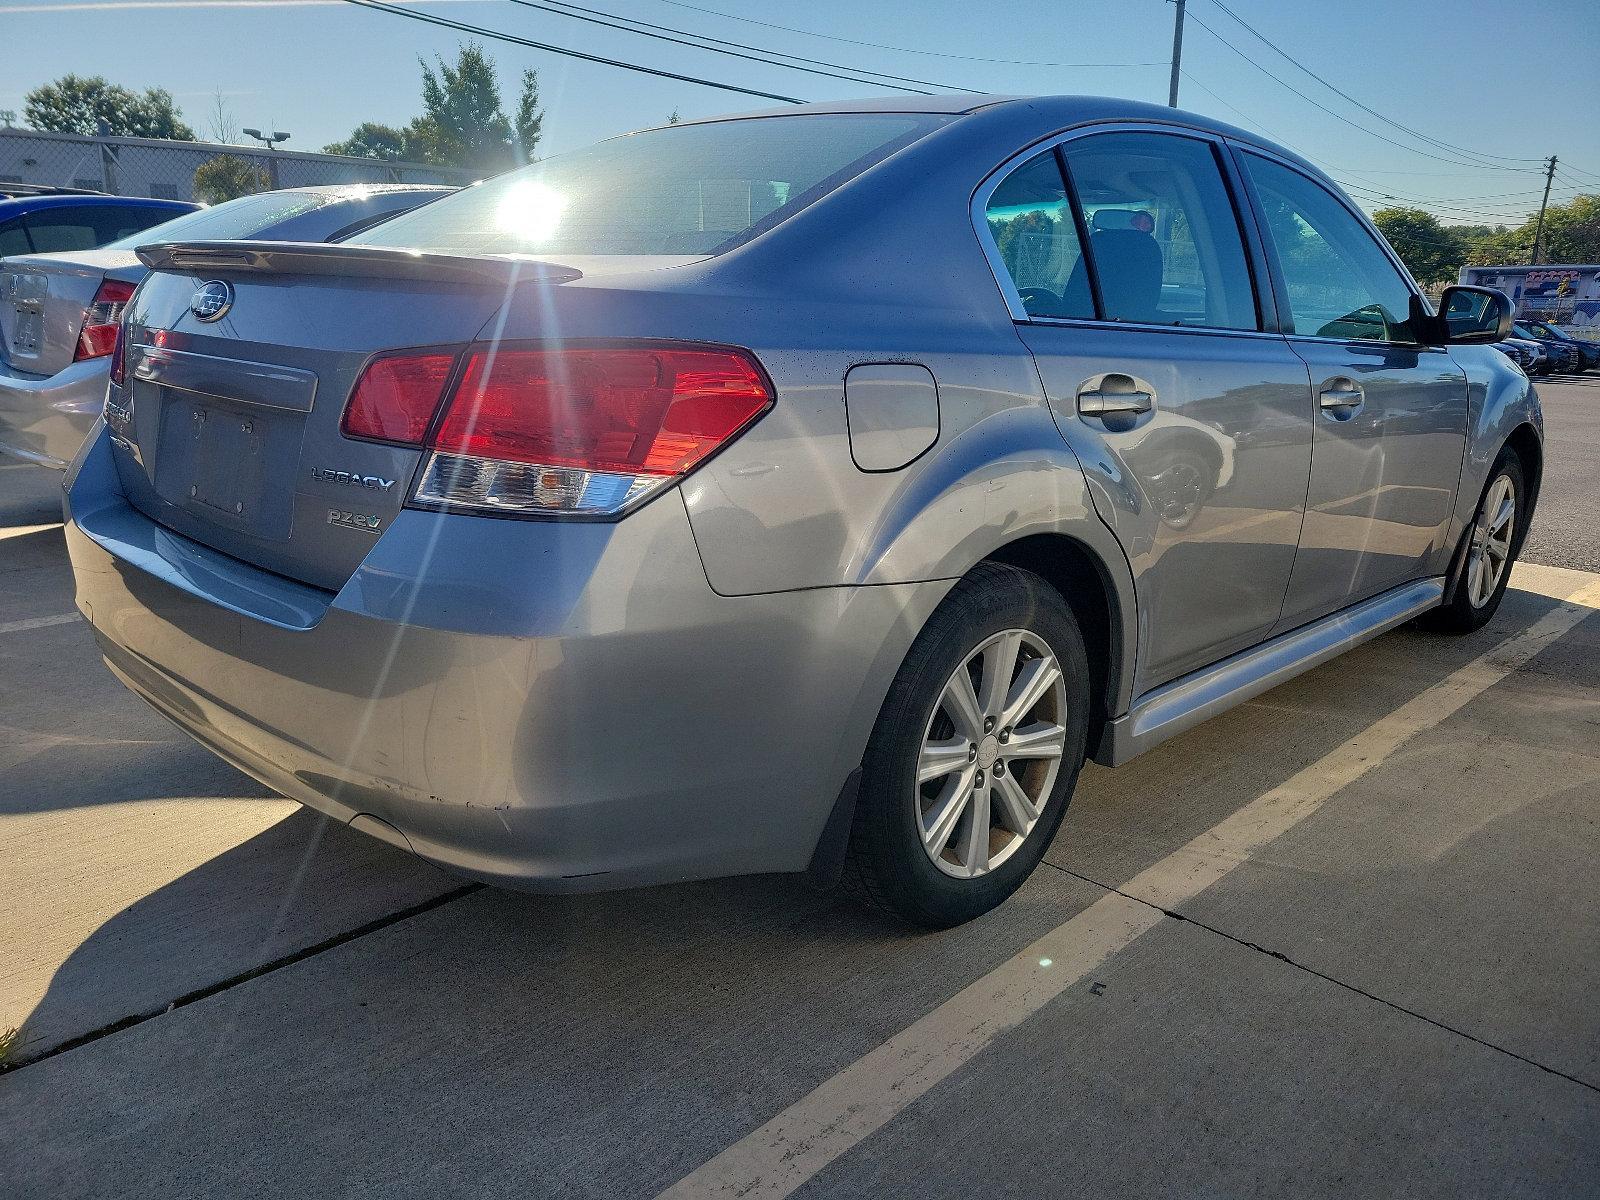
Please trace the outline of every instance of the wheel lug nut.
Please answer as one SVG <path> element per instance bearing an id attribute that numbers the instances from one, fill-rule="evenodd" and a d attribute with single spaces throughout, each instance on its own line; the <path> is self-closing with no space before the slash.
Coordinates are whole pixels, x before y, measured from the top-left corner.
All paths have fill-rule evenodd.
<path id="1" fill-rule="evenodd" d="M 984 729 L 986 733 L 993 731 L 996 722 L 993 717 L 985 718 Z"/>
<path id="2" fill-rule="evenodd" d="M 981 787 L 984 782 L 984 773 L 981 769 L 976 773 L 975 782 L 975 787 Z"/>
<path id="3" fill-rule="evenodd" d="M 996 776 L 1000 776 L 1004 774 L 1005 765 L 1003 761 L 996 761 L 993 767 L 993 771 Z"/>
<path id="4" fill-rule="evenodd" d="M 977 755 L 978 753 L 976 745 L 969 745 L 968 756 L 969 762 L 976 761 Z"/>
<path id="5" fill-rule="evenodd" d="M 1011 729 L 1008 727 L 1001 730 L 998 736 L 998 740 L 1002 744 L 1008 743 L 1011 735 Z"/>

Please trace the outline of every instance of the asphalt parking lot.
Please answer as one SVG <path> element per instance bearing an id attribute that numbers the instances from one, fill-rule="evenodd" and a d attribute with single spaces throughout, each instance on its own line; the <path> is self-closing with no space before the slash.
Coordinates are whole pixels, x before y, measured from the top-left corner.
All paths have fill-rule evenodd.
<path id="1" fill-rule="evenodd" d="M 998 912 L 949 933 L 912 933 L 790 879 L 747 879 L 581 898 L 536 898 L 470 886 L 274 796 L 191 743 L 113 681 L 73 609 L 52 473 L 0 466 L 0 1029 L 20 1026 L 15 1067 L 0 1079 L 0 1191 L 17 1196 L 697 1196 L 1600 1195 L 1600 524 L 1592 517 L 1600 446 L 1600 377 L 1543 384 L 1549 458 L 1536 522 L 1501 613 L 1484 631 L 1459 640 L 1400 629 L 1112 771 L 1088 767 L 1047 864 Z"/>

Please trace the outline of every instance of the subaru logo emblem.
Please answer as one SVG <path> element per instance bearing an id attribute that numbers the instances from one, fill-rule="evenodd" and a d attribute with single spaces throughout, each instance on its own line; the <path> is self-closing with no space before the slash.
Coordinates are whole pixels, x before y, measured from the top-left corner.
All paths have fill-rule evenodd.
<path id="1" fill-rule="evenodd" d="M 234 298 L 234 289 L 228 282 L 219 280 L 213 280 L 205 283 L 196 291 L 189 305 L 190 312 L 201 322 L 213 322 L 222 318 L 231 308 Z"/>

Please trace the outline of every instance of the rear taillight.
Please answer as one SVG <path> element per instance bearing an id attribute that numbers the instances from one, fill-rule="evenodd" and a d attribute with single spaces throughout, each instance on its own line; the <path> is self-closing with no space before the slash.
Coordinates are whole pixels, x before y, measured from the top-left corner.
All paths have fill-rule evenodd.
<path id="1" fill-rule="evenodd" d="M 441 398 L 456 357 L 450 353 L 401 353 L 377 358 L 365 368 L 342 415 L 341 430 L 346 436 L 420 446 Z"/>
<path id="2" fill-rule="evenodd" d="M 420 502 L 499 512 L 612 515 L 685 475 L 744 430 L 774 402 L 770 385 L 751 356 L 739 350 L 704 345 L 616 344 L 599 347 L 546 349 L 486 348 L 471 350 L 426 444 L 429 455 L 414 497 Z M 430 386 L 436 399 L 450 365 L 442 367 L 436 387 L 429 354 L 377 359 L 364 375 L 343 418 L 346 433 L 420 445 L 434 406 L 424 403 Z M 367 383 L 376 368 L 389 366 L 381 386 Z"/>
<path id="3" fill-rule="evenodd" d="M 101 283 L 90 305 L 86 310 L 73 361 L 79 361 L 102 357 L 113 352 L 123 312 L 135 289 L 132 283 L 107 279 Z"/>
<path id="4" fill-rule="evenodd" d="M 109 371 L 111 382 L 120 388 L 125 384 L 125 362 L 126 320 L 117 322 Z"/>

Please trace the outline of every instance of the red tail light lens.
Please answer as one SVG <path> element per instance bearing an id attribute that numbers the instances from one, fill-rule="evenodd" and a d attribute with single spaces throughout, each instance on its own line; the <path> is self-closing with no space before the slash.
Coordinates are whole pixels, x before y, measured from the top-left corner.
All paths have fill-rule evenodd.
<path id="1" fill-rule="evenodd" d="M 125 384 L 125 351 L 126 325 L 125 321 L 119 321 L 116 328 L 110 366 L 110 377 L 112 382 L 120 388 Z"/>
<path id="2" fill-rule="evenodd" d="M 420 446 L 439 403 L 455 361 L 454 354 L 404 353 L 377 358 L 364 369 L 342 416 L 341 429 L 345 436 Z"/>
<path id="3" fill-rule="evenodd" d="M 718 347 L 633 345 L 587 348 L 474 350 L 429 445 L 433 452 L 417 492 L 418 499 L 481 509 L 613 513 L 685 474 L 751 424 L 774 400 L 764 375 L 746 352 Z"/>
<path id="4" fill-rule="evenodd" d="M 123 312 L 135 288 L 135 284 L 108 279 L 102 282 L 85 314 L 84 322 L 77 343 L 74 362 L 102 357 L 113 352 Z"/>

